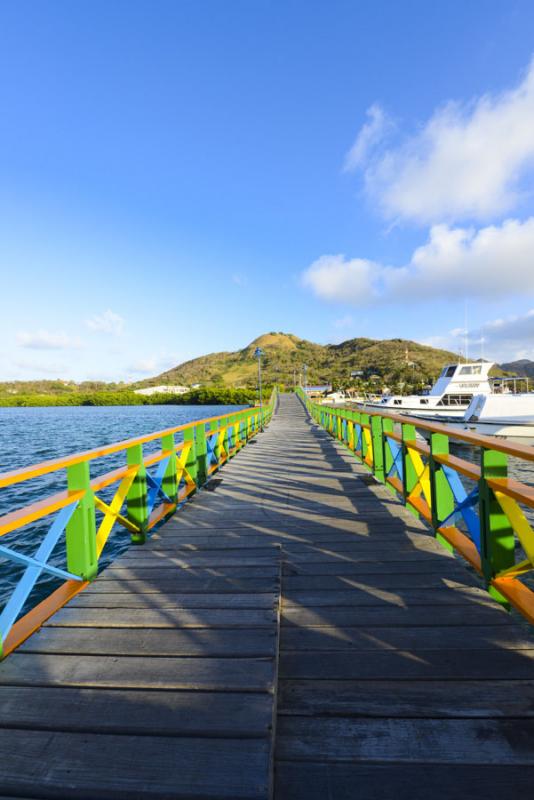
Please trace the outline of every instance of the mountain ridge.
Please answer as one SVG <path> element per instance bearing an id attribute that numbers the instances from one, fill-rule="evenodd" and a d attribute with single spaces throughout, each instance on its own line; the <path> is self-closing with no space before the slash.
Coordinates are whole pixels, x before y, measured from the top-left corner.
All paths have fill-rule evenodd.
<path id="1" fill-rule="evenodd" d="M 158 375 L 137 383 L 139 387 L 173 384 L 189 385 L 193 384 L 235 386 L 252 386 L 256 384 L 257 366 L 254 351 L 258 346 L 265 352 L 262 361 L 264 382 L 291 385 L 302 373 L 306 363 L 308 384 L 333 382 L 340 385 L 351 383 L 351 372 L 361 372 L 363 377 L 369 379 L 373 374 L 390 381 L 402 379 L 428 383 L 435 379 L 444 365 L 459 360 L 458 354 L 405 339 L 376 340 L 360 336 L 337 344 L 322 345 L 298 337 L 294 334 L 281 332 L 263 333 L 240 350 L 216 352 L 191 359 Z"/>

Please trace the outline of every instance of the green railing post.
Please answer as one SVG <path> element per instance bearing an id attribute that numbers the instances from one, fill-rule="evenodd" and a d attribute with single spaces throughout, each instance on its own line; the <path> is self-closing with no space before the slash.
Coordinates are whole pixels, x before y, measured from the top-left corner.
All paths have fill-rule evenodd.
<path id="1" fill-rule="evenodd" d="M 196 447 L 195 430 L 195 426 L 192 425 L 184 430 L 184 442 L 192 442 L 186 461 L 186 468 L 193 481 L 194 481 L 197 488 L 199 487 L 198 474 L 198 469 Z"/>
<path id="2" fill-rule="evenodd" d="M 360 460 L 362 457 L 360 449 L 359 453 L 357 449 L 359 438 L 361 446 L 363 439 L 362 418 L 362 412 L 356 411 L 358 412 L 354 412 L 354 418 L 353 431 L 354 443 L 353 450 L 356 458 Z"/>
<path id="3" fill-rule="evenodd" d="M 383 435 L 382 430 L 382 418 L 378 415 L 371 415 L 371 437 L 373 457 L 373 473 L 378 480 L 383 483 L 385 482 L 384 461 Z"/>
<path id="4" fill-rule="evenodd" d="M 162 436 L 161 443 L 163 452 L 170 455 L 169 463 L 167 466 L 162 483 L 162 488 L 172 502 L 175 503 L 177 499 L 178 486 L 177 485 L 177 472 L 175 452 L 175 444 L 174 435 L 173 433 Z"/>
<path id="5" fill-rule="evenodd" d="M 197 487 L 201 487 L 206 483 L 207 477 L 207 448 L 205 424 L 203 421 L 202 423 L 195 425 L 196 461 L 197 459 Z"/>
<path id="6" fill-rule="evenodd" d="M 84 495 L 80 500 L 66 528 L 67 569 L 85 580 L 92 580 L 98 572 L 98 561 L 96 551 L 96 527 L 94 493 L 91 488 L 89 462 L 84 462 L 67 467 L 67 485 L 69 491 L 84 491 Z"/>
<path id="7" fill-rule="evenodd" d="M 365 433 L 365 429 L 364 426 L 370 425 L 370 419 L 369 414 L 365 413 L 361 413 L 361 459 L 363 463 L 367 456 L 368 449 L 368 445 Z"/>
<path id="8" fill-rule="evenodd" d="M 346 413 L 347 421 L 346 425 L 347 433 L 347 445 L 348 449 L 352 452 L 354 451 L 354 429 L 355 411 L 347 411 Z"/>
<path id="9" fill-rule="evenodd" d="M 411 505 L 407 503 L 407 499 L 417 484 L 418 480 L 417 473 L 408 452 L 408 443 L 416 440 L 416 429 L 414 425 L 409 423 L 402 423 L 401 427 L 402 435 L 402 452 L 403 474 L 403 500 L 408 509 L 414 516 L 419 517 L 419 513 Z"/>
<path id="10" fill-rule="evenodd" d="M 139 533 L 131 533 L 131 542 L 135 544 L 144 544 L 146 540 L 146 534 L 148 523 L 147 488 L 146 469 L 143 460 L 143 448 L 141 444 L 137 444 L 127 448 L 127 464 L 129 467 L 138 466 L 138 470 L 131 486 L 128 492 L 126 501 L 127 505 L 127 516 L 129 520 L 139 528 Z"/>
<path id="11" fill-rule="evenodd" d="M 434 455 L 449 455 L 449 440 L 447 434 L 437 433 L 432 433 L 430 443 L 429 470 L 430 478 L 432 526 L 437 539 L 445 548 L 452 552 L 454 548 L 438 531 L 440 522 L 448 517 L 454 511 L 455 505 L 454 495 L 440 462 L 435 460 Z"/>
<path id="12" fill-rule="evenodd" d="M 481 541 L 481 559 L 483 574 L 490 594 L 501 603 L 508 607 L 507 601 L 490 583 L 491 579 L 499 572 L 513 566 L 515 562 L 514 543 L 514 532 L 507 516 L 501 508 L 492 490 L 487 483 L 487 478 L 507 478 L 507 455 L 498 451 L 483 449 L 481 453 L 481 475 L 479 483 L 479 510 Z"/>
<path id="13" fill-rule="evenodd" d="M 382 445 L 383 453 L 384 475 L 384 482 L 386 482 L 388 489 L 392 494 L 396 495 L 396 491 L 391 485 L 387 483 L 387 479 L 393 466 L 394 460 L 388 443 L 386 433 L 392 433 L 394 429 L 394 425 L 392 420 L 387 418 L 382 418 Z"/>
<path id="14" fill-rule="evenodd" d="M 217 467 L 221 457 L 221 446 L 219 443 L 219 437 L 217 433 L 214 449 L 214 454 L 217 460 Z M 221 424 L 221 420 L 212 420 L 209 424 L 210 433 L 212 434 L 219 430 Z"/>
<path id="15" fill-rule="evenodd" d="M 225 420 L 226 429 L 225 436 L 225 444 L 228 455 L 228 459 L 232 458 L 233 454 L 231 452 L 233 445 L 234 431 L 232 417 L 228 416 Z"/>

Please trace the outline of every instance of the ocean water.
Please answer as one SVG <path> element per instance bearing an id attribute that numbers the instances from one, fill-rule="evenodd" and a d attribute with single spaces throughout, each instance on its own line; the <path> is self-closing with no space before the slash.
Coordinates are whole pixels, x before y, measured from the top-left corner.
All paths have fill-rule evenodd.
<path id="1" fill-rule="evenodd" d="M 72 407 L 50 408 L 0 408 L 0 473 L 51 459 L 210 417 L 229 414 L 241 410 L 242 406 L 153 406 Z M 0 489 L 0 516 L 66 488 L 66 472 L 62 471 Z M 52 521 L 52 516 L 1 537 L 0 544 L 17 550 L 28 555 L 33 555 Z M 17 583 L 24 568 L 0 556 L 0 610 L 4 605 Z M 116 525 L 100 558 L 100 567 L 105 567 L 129 546 L 129 533 Z M 34 605 L 61 583 L 52 576 L 43 573 L 24 610 Z M 117 467 L 124 465 L 126 456 L 124 452 L 91 462 L 91 477 L 95 477 Z M 66 569 L 64 536 L 62 536 L 49 562 Z M 144 452 L 149 453 L 161 447 L 157 440 L 144 446 Z M 104 500 L 110 499 L 116 489 L 116 484 L 100 494 Z M 181 434 L 176 434 L 176 442 L 181 441 Z"/>

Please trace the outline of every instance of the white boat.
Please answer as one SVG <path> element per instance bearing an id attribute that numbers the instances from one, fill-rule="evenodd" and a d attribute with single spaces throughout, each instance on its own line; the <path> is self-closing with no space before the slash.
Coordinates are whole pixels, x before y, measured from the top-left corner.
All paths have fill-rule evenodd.
<path id="1" fill-rule="evenodd" d="M 332 405 L 346 405 L 350 399 L 343 391 L 338 391 L 327 394 L 323 401 L 325 404 Z"/>
<path id="2" fill-rule="evenodd" d="M 493 393 L 489 395 L 478 395 L 473 398 L 461 422 L 453 421 L 452 427 L 463 430 L 488 435 L 515 440 L 524 444 L 534 444 L 534 393 L 525 392 L 515 394 L 505 391 L 501 393 Z"/>
<path id="3" fill-rule="evenodd" d="M 490 369 L 494 366 L 494 362 L 474 362 L 461 364 L 450 364 L 444 367 L 438 379 L 428 393 L 423 395 L 385 395 L 378 401 L 366 401 L 364 405 L 369 411 L 378 410 L 412 415 L 429 419 L 461 419 L 468 408 L 474 396 L 491 394 L 492 386 L 489 376 Z"/>

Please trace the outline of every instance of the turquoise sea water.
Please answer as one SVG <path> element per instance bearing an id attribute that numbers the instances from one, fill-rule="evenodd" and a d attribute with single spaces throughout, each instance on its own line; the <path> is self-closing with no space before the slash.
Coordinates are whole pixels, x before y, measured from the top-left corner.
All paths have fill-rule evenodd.
<path id="1" fill-rule="evenodd" d="M 240 406 L 158 406 L 27 408 L 0 408 L 0 473 L 62 456 L 214 416 L 225 415 L 240 410 Z M 0 515 L 4 514 L 66 488 L 66 475 L 64 470 L 0 490 Z M 0 544 L 16 549 L 25 554 L 33 555 L 54 517 L 50 517 L 1 537 Z M 5 559 L 0 559 L 0 608 L 5 604 L 24 569 Z M 129 545 L 129 534 L 117 525 L 106 545 L 100 560 L 101 566 L 105 566 Z M 91 462 L 91 476 L 95 477 L 125 463 L 125 452 Z M 42 575 L 28 605 L 34 605 L 60 583 L 51 576 Z M 64 537 L 63 536 L 49 562 L 65 569 Z M 160 442 L 145 444 L 145 454 L 160 448 Z M 111 497 L 116 486 L 107 490 L 107 497 Z M 101 496 L 106 500 L 106 494 L 102 491 Z M 181 441 L 178 434 L 175 441 Z"/>

